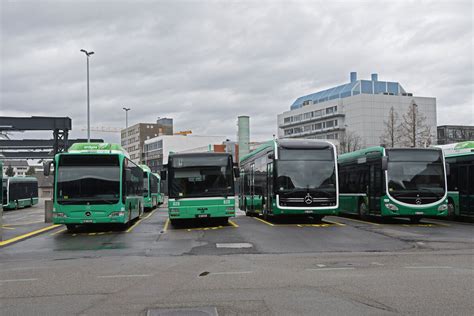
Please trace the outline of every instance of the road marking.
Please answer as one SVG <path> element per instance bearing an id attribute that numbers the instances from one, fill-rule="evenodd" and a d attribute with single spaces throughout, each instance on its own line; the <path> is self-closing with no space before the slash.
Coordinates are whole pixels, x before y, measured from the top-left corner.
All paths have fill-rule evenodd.
<path id="1" fill-rule="evenodd" d="M 6 226 L 2 226 L 2 229 L 13 230 L 17 229 L 15 228 Z"/>
<path id="2" fill-rule="evenodd" d="M 231 271 L 227 272 L 211 272 L 210 275 L 229 275 L 246 274 L 250 274 L 254 272 L 252 271 Z"/>
<path id="3" fill-rule="evenodd" d="M 330 220 L 325 219 L 321 222 L 324 222 L 332 224 L 339 226 L 346 226 L 345 224 L 334 221 L 330 221 Z"/>
<path id="4" fill-rule="evenodd" d="M 384 266 L 384 264 L 377 262 L 371 262 L 372 265 L 383 266 Z"/>
<path id="5" fill-rule="evenodd" d="M 144 220 L 147 219 L 154 214 L 157 210 L 156 208 L 155 210 L 150 213 L 145 217 L 138 220 L 138 221 L 125 231 L 127 233 L 131 232 L 134 228 Z"/>
<path id="6" fill-rule="evenodd" d="M 232 248 L 236 249 L 245 248 L 251 248 L 254 246 L 250 243 L 216 243 L 216 248 Z"/>
<path id="7" fill-rule="evenodd" d="M 350 218 L 345 217 L 341 217 L 341 218 L 351 221 L 361 223 L 368 224 L 376 226 L 380 226 L 380 224 L 366 221 L 358 220 Z"/>
<path id="8" fill-rule="evenodd" d="M 403 268 L 412 269 L 452 269 L 452 267 L 448 266 L 406 266 Z"/>
<path id="9" fill-rule="evenodd" d="M 9 280 L 0 280 L 0 283 L 15 282 L 23 282 L 36 281 L 39 279 L 11 279 Z"/>
<path id="10" fill-rule="evenodd" d="M 326 265 L 322 264 L 318 264 L 316 265 L 320 268 L 326 267 Z"/>
<path id="11" fill-rule="evenodd" d="M 2 247 L 10 244 L 15 242 L 23 240 L 32 236 L 38 235 L 39 234 L 56 228 L 62 225 L 55 224 L 55 225 L 48 226 L 44 228 L 33 231 L 16 237 L 0 242 L 0 247 Z"/>
<path id="12" fill-rule="evenodd" d="M 89 236 L 93 236 L 97 234 L 98 233 L 88 233 Z"/>
<path id="13" fill-rule="evenodd" d="M 163 229 L 163 232 L 166 232 L 168 229 L 170 221 L 169 218 L 167 218 Z"/>
<path id="14" fill-rule="evenodd" d="M 57 231 L 52 233 L 52 234 L 49 235 L 52 236 L 58 234 L 67 230 L 67 228 L 63 228 L 63 229 Z"/>
<path id="15" fill-rule="evenodd" d="M 230 223 L 232 226 L 237 228 L 238 227 L 240 226 L 238 225 L 232 221 L 230 220 L 227 222 Z"/>
<path id="16" fill-rule="evenodd" d="M 97 276 L 97 278 L 126 278 L 143 277 L 150 277 L 154 275 L 148 274 L 138 274 L 132 275 L 132 274 L 130 275 L 113 275 Z"/>
<path id="17" fill-rule="evenodd" d="M 323 271 L 340 270 L 353 270 L 356 268 L 350 267 L 341 267 L 339 268 L 310 268 L 305 270 L 310 271 Z"/>
<path id="18" fill-rule="evenodd" d="M 252 217 L 255 219 L 266 224 L 270 226 L 275 226 L 275 225 L 271 223 L 257 217 Z"/>

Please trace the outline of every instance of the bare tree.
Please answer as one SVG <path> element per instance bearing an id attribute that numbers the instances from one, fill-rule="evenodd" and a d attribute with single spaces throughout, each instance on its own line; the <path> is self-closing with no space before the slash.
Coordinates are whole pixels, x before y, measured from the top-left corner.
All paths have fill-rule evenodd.
<path id="1" fill-rule="evenodd" d="M 353 132 L 348 131 L 344 131 L 339 139 L 339 154 L 341 154 L 349 152 L 358 150 L 362 148 L 362 140 L 360 136 Z"/>
<path id="2" fill-rule="evenodd" d="M 400 137 L 402 145 L 409 147 L 426 147 L 432 143 L 431 127 L 430 127 L 425 124 L 426 118 L 423 114 L 418 111 L 418 107 L 416 103 L 412 102 L 407 112 L 403 116 L 402 121 L 399 127 L 401 137 Z"/>
<path id="3" fill-rule="evenodd" d="M 398 121 L 399 119 L 398 114 L 399 113 L 395 112 L 393 105 L 390 109 L 387 121 L 384 121 L 385 128 L 384 132 L 380 138 L 381 145 L 382 144 L 383 144 L 387 147 L 392 148 L 398 145 L 399 139 L 399 129 L 398 125 L 399 125 Z"/>

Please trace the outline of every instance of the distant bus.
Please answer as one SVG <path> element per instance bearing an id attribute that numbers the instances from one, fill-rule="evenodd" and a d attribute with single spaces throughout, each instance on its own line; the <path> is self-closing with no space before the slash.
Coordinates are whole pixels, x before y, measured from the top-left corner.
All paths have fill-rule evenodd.
<path id="1" fill-rule="evenodd" d="M 158 187 L 157 202 L 158 206 L 163 204 L 164 202 L 164 195 L 161 188 L 161 175 L 156 173 L 153 173 L 154 177 L 155 175 L 158 181 Z"/>
<path id="2" fill-rule="evenodd" d="M 467 141 L 469 142 L 458 143 L 452 151 L 445 150 L 446 160 L 450 168 L 450 172 L 448 175 L 448 213 L 450 217 L 465 216 L 474 217 L 474 141 Z"/>
<path id="3" fill-rule="evenodd" d="M 355 214 L 362 218 L 372 214 L 384 217 L 407 217 L 414 223 L 419 222 L 423 216 L 447 216 L 447 194 L 445 164 L 443 152 L 439 149 L 431 148 L 386 149 L 382 147 L 372 147 L 340 155 L 338 159 L 339 165 L 340 193 L 340 213 Z"/>
<path id="4" fill-rule="evenodd" d="M 158 174 L 152 173 L 150 168 L 145 165 L 139 165 L 143 170 L 143 184 L 144 188 L 143 192 L 144 200 L 144 206 L 145 210 L 150 210 L 155 208 L 162 203 L 162 198 L 160 192 L 160 178 Z"/>
<path id="5" fill-rule="evenodd" d="M 143 187 L 143 170 L 129 159 L 128 153 L 119 145 L 104 143 L 76 143 L 71 146 L 68 152 L 57 154 L 54 159 L 55 172 L 54 183 L 54 192 L 53 223 L 58 224 L 65 224 L 70 231 L 78 225 L 89 224 L 112 223 L 121 225 L 125 227 L 133 220 L 140 217 L 143 213 L 144 208 Z M 45 168 L 45 175 L 49 175 L 50 165 Z"/>
<path id="6" fill-rule="evenodd" d="M 171 224 L 176 225 L 179 221 L 200 218 L 216 219 L 222 224 L 226 224 L 229 218 L 235 216 L 234 170 L 233 165 L 232 155 L 227 153 L 217 153 L 209 152 L 207 153 L 196 153 L 170 154 L 168 162 L 168 189 L 169 199 L 168 203 L 169 211 L 169 217 Z M 162 180 L 167 180 L 163 176 Z"/>
<path id="7" fill-rule="evenodd" d="M 251 153 L 241 158 L 240 163 L 241 172 L 240 183 L 241 192 L 239 198 L 240 208 L 245 211 L 247 216 L 262 215 L 265 219 L 269 216 L 294 215 L 310 216 L 316 220 L 320 220 L 326 215 L 337 215 L 339 196 L 338 184 L 337 155 L 335 146 L 329 142 L 309 139 L 283 139 L 269 141 Z"/>
<path id="8" fill-rule="evenodd" d="M 2 203 L 4 209 L 15 209 L 29 207 L 33 205 L 38 204 L 38 180 L 34 177 L 20 177 L 7 177 L 2 180 L 2 197 L 3 195 Z"/>

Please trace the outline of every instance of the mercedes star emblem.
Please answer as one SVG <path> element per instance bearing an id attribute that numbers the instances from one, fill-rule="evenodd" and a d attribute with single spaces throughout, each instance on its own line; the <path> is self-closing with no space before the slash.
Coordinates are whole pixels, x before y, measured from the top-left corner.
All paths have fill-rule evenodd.
<path id="1" fill-rule="evenodd" d="M 304 202 L 309 205 L 310 204 L 312 204 L 313 200 L 312 196 L 308 193 L 304 199 Z"/>

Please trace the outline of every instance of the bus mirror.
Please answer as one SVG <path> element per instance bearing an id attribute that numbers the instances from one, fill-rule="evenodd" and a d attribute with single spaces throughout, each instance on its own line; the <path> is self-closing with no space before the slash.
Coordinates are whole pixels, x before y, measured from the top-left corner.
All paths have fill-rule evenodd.
<path id="1" fill-rule="evenodd" d="M 384 156 L 382 158 L 382 165 L 381 167 L 383 171 L 386 171 L 388 168 L 388 157 Z"/>
<path id="2" fill-rule="evenodd" d="M 44 176 L 49 176 L 51 171 L 51 166 L 53 162 L 51 161 L 45 161 L 43 164 L 43 170 Z"/>
<path id="3" fill-rule="evenodd" d="M 165 170 L 161 170 L 163 171 L 160 171 L 160 177 L 162 181 L 166 180 L 166 177 L 167 175 Z"/>
<path id="4" fill-rule="evenodd" d="M 268 159 L 274 159 L 274 154 L 273 153 L 269 153 L 268 155 Z"/>
<path id="5" fill-rule="evenodd" d="M 131 171 L 130 169 L 126 169 L 125 172 L 125 177 L 127 182 L 131 181 Z"/>
<path id="6" fill-rule="evenodd" d="M 235 178 L 239 178 L 240 176 L 240 169 L 238 167 L 234 167 L 233 169 Z"/>
<path id="7" fill-rule="evenodd" d="M 450 174 L 450 164 L 449 163 L 445 163 L 446 175 L 449 176 Z"/>

